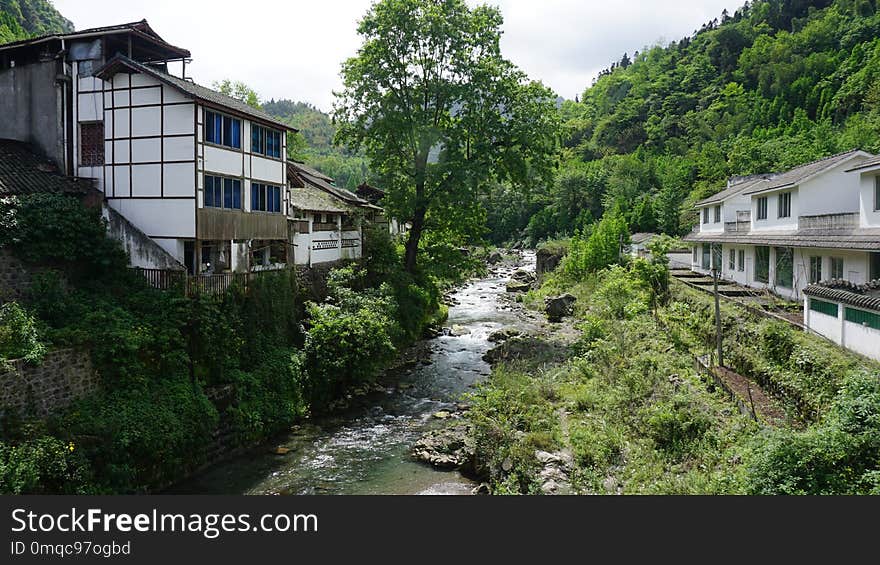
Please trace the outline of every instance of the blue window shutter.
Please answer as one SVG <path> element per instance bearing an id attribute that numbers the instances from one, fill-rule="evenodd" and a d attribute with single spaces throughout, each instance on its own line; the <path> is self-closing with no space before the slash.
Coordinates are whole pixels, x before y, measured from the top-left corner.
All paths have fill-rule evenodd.
<path id="1" fill-rule="evenodd" d="M 242 209 L 242 201 L 241 181 L 236 179 L 233 183 L 234 190 L 233 195 L 233 208 L 238 209 Z"/>
<path id="2" fill-rule="evenodd" d="M 213 178 L 205 174 L 204 179 L 204 206 L 209 207 L 213 205 Z"/>
<path id="3" fill-rule="evenodd" d="M 224 188 L 223 193 L 223 208 L 232 208 L 232 179 L 223 179 Z"/>
<path id="4" fill-rule="evenodd" d="M 252 133 L 252 142 L 251 152 L 256 153 L 261 153 L 260 144 L 260 127 L 254 124 L 251 125 Z"/>
<path id="5" fill-rule="evenodd" d="M 259 184 L 255 183 L 252 183 L 251 188 L 252 188 L 251 195 L 251 210 L 258 210 L 259 205 L 258 200 Z"/>
<path id="6" fill-rule="evenodd" d="M 232 121 L 232 138 L 231 143 L 232 147 L 237 148 L 241 148 L 241 124 L 240 120 L 234 119 Z"/>
<path id="7" fill-rule="evenodd" d="M 273 190 L 274 196 L 274 212 L 281 212 L 281 198 L 280 187 L 275 186 Z"/>

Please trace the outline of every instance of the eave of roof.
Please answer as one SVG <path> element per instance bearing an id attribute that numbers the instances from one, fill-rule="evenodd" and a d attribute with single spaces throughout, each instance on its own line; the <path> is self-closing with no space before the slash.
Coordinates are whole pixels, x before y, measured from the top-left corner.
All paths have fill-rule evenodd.
<path id="1" fill-rule="evenodd" d="M 776 175 L 769 179 L 767 185 L 749 189 L 743 193 L 749 195 L 760 194 L 793 187 L 803 183 L 830 169 L 848 161 L 858 156 L 874 157 L 870 154 L 860 150 L 851 150 L 846 152 L 829 156 L 794 168 Z"/>
<path id="2" fill-rule="evenodd" d="M 866 170 L 880 167 L 880 155 L 875 157 L 867 160 L 852 168 L 846 169 L 846 172 L 860 171 L 864 172 Z"/>
<path id="3" fill-rule="evenodd" d="M 124 67 L 134 71 L 148 75 L 207 105 L 229 111 L 239 116 L 269 124 L 276 128 L 294 132 L 298 130 L 260 110 L 252 107 L 240 101 L 200 85 L 160 71 L 135 61 L 123 55 L 116 55 L 94 74 L 102 79 L 111 77 L 119 72 L 119 67 Z"/>
<path id="4" fill-rule="evenodd" d="M 61 40 L 82 39 L 90 37 L 127 32 L 134 33 L 143 38 L 154 42 L 171 51 L 175 52 L 182 58 L 188 58 L 192 56 L 189 50 L 175 46 L 165 41 L 149 25 L 145 19 L 138 22 L 133 22 L 111 26 L 99 27 L 67 33 L 55 33 L 11 42 L 0 45 L 0 51 L 7 50 L 30 45 L 34 45 L 54 40 Z M 146 28 L 145 32 L 138 28 Z"/>
<path id="5" fill-rule="evenodd" d="M 690 243 L 726 243 L 737 244 L 770 245 L 788 247 L 835 248 L 871 251 L 880 250 L 880 229 L 860 228 L 844 230 L 819 230 L 811 229 L 791 231 L 735 233 L 690 233 L 682 239 Z"/>
<path id="6" fill-rule="evenodd" d="M 803 293 L 808 296 L 837 301 L 852 306 L 868 310 L 880 311 L 880 296 L 869 295 L 858 292 L 854 292 L 821 284 L 814 284 L 804 288 Z"/>
<path id="7" fill-rule="evenodd" d="M 728 199 L 739 195 L 748 189 L 762 182 L 766 182 L 766 174 L 759 178 L 749 179 L 743 181 L 732 185 L 713 195 L 696 203 L 694 208 L 700 208 L 708 205 L 719 204 Z"/>
<path id="8" fill-rule="evenodd" d="M 291 206 L 297 209 L 315 212 L 348 213 L 352 211 L 352 208 L 343 202 L 322 190 L 307 183 L 304 187 L 294 187 L 290 189 Z"/>

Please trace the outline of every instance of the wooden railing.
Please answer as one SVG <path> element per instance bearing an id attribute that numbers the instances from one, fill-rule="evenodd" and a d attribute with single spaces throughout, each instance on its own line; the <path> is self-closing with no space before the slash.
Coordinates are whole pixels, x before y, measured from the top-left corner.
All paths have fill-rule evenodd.
<path id="1" fill-rule="evenodd" d="M 315 222 L 313 225 L 313 232 L 328 231 L 339 231 L 339 226 L 335 223 L 322 223 Z"/>
<path id="2" fill-rule="evenodd" d="M 228 291 L 233 285 L 238 284 L 246 288 L 251 280 L 265 273 L 276 272 L 286 269 L 269 269 L 247 273 L 229 273 L 189 275 L 184 271 L 176 270 L 154 269 L 135 267 L 134 270 L 142 275 L 152 287 L 162 290 L 181 289 L 188 297 L 199 293 L 221 295 Z"/>
<path id="3" fill-rule="evenodd" d="M 725 222 L 724 229 L 725 233 L 749 233 L 751 225 L 750 221 L 737 221 L 735 222 Z"/>

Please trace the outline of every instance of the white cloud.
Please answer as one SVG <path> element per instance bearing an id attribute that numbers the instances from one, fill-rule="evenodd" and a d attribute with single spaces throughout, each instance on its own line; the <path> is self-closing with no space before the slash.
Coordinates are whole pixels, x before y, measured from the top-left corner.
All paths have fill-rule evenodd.
<path id="1" fill-rule="evenodd" d="M 357 23 L 369 7 L 372 0 L 326 0 L 318 1 L 250 0 L 246 3 L 223 1 L 153 0 L 149 2 L 122 2 L 118 0 L 53 0 L 59 11 L 80 29 L 147 19 L 153 28 L 169 42 L 191 50 L 194 60 L 187 73 L 204 85 L 225 78 L 245 81 L 266 98 L 286 98 L 310 102 L 327 111 L 333 103 L 332 91 L 341 87 L 339 72 L 342 61 L 355 53 L 359 43 L 356 33 Z M 567 99 L 581 93 L 598 71 L 622 56 L 654 43 L 679 39 L 718 15 L 725 7 L 732 13 L 741 2 L 734 0 L 680 0 L 673 2 L 658 0 L 579 1 L 575 0 L 491 0 L 491 4 L 499 5 L 505 18 L 502 51 L 533 78 L 541 80 Z"/>

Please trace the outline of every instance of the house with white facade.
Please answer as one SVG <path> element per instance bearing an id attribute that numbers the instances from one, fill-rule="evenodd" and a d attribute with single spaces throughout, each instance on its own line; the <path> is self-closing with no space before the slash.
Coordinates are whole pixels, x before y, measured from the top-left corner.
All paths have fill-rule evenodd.
<path id="1" fill-rule="evenodd" d="M 383 210 L 349 191 L 336 186 L 332 178 L 300 162 L 291 161 L 287 163 L 290 198 L 289 218 L 290 222 L 289 240 L 293 249 L 294 261 L 297 265 L 313 265 L 361 258 L 363 253 L 364 224 L 377 221 Z"/>
<path id="2" fill-rule="evenodd" d="M 288 210 L 286 133 L 294 129 L 259 110 L 195 83 L 184 75 L 190 52 L 166 43 L 145 21 L 32 39 L 0 46 L 0 115 L 0 137 L 28 142 L 39 148 L 68 175 L 94 179 L 108 210 L 122 217 L 164 251 L 170 259 L 193 274 L 251 271 L 288 264 Z M 165 268 L 164 262 L 155 262 L 155 253 L 139 253 L 138 249 L 129 248 L 133 266 Z M 180 77 L 169 72 L 172 62 L 180 67 Z"/>
<path id="3" fill-rule="evenodd" d="M 807 326 L 849 348 L 880 358 L 880 326 L 880 319 L 873 318 L 879 313 L 868 310 L 852 315 L 870 336 L 869 346 L 858 349 L 845 340 L 840 330 L 829 333 L 830 324 L 823 325 L 820 317 L 834 309 L 821 303 L 827 289 L 834 289 L 836 298 L 847 291 L 855 296 L 850 302 L 863 305 L 871 303 L 857 297 L 872 293 L 872 282 L 880 278 L 880 159 L 858 149 L 826 158 L 780 173 L 730 179 L 726 189 L 696 204 L 699 217 L 698 227 L 684 239 L 692 245 L 692 270 L 708 275 L 714 267 L 722 279 L 758 289 L 765 289 L 788 299 L 805 301 L 805 321 Z M 847 309 L 855 311 L 860 307 L 841 300 L 836 311 L 842 328 Z"/>

